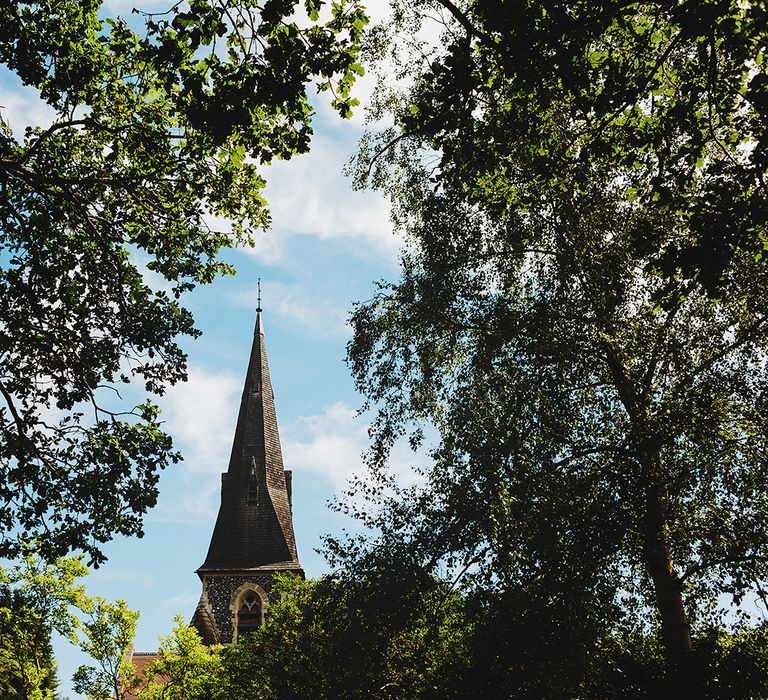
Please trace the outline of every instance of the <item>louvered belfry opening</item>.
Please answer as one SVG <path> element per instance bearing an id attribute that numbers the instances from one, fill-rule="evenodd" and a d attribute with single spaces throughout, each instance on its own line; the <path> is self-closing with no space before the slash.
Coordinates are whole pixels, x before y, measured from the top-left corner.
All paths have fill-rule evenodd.
<path id="1" fill-rule="evenodd" d="M 262 602 L 260 596 L 254 591 L 248 590 L 241 597 L 238 604 L 237 619 L 237 636 L 239 639 L 242 635 L 254 632 L 262 623 Z"/>
<path id="2" fill-rule="evenodd" d="M 298 560 L 291 513 L 290 473 L 284 470 L 272 387 L 267 360 L 262 314 L 259 308 L 228 469 L 222 480 L 221 504 L 205 561 L 197 571 L 203 582 L 203 597 L 193 620 L 195 627 L 203 609 L 208 615 L 199 626 L 215 624 L 217 641 L 227 644 L 233 641 L 242 627 L 261 624 L 268 613 L 268 600 L 259 600 L 258 613 L 252 612 L 242 597 L 233 598 L 244 583 L 252 583 L 268 594 L 272 575 L 278 572 L 291 571 L 303 577 L 303 571 Z"/>

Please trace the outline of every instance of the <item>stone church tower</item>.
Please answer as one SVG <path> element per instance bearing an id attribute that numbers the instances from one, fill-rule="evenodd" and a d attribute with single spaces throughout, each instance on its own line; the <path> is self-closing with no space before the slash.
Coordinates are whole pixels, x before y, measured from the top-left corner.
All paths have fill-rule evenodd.
<path id="1" fill-rule="evenodd" d="M 284 470 L 268 366 L 260 304 L 228 469 L 222 476 L 220 508 L 205 561 L 196 571 L 202 582 L 202 594 L 192 621 L 205 643 L 235 644 L 239 635 L 253 630 L 263 623 L 268 612 L 273 574 L 280 572 L 292 572 L 302 577 L 304 573 L 298 560 L 292 521 L 291 472 Z"/>

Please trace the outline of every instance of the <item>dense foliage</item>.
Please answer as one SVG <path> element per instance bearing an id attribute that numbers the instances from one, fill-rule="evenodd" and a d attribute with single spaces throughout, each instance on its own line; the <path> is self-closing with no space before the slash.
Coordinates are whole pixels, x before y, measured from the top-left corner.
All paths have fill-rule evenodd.
<path id="1" fill-rule="evenodd" d="M 527 613 L 529 624 L 538 613 L 524 596 L 480 602 L 462 598 L 449 586 L 411 568 L 389 564 L 385 572 L 369 561 L 369 576 L 351 578 L 335 577 L 310 582 L 287 576 L 277 583 L 265 626 L 232 647 L 205 647 L 196 632 L 179 618 L 172 634 L 161 642 L 159 658 L 124 687 L 143 700 L 302 700 L 435 698 L 578 698 L 585 700 L 664 697 L 664 652 L 653 637 L 605 635 L 600 647 L 574 665 L 566 679 L 550 658 L 559 654 L 571 656 L 573 627 L 560 635 L 559 649 L 544 649 L 537 627 L 520 625 L 521 613 Z M 768 689 L 768 631 L 764 626 L 743 635 L 703 634 L 696 639 L 693 666 L 698 674 L 691 684 L 698 697 L 717 698 L 762 697 Z M 513 665 L 505 660 L 513 650 Z"/>
<path id="2" fill-rule="evenodd" d="M 563 223 L 551 228 L 530 214 L 526 221 L 490 220 L 461 209 L 460 203 L 429 194 L 423 233 L 430 238 L 420 253 L 406 259 L 404 280 L 356 312 L 357 335 L 352 350 L 362 387 L 382 406 L 371 471 L 379 479 L 378 510 L 367 522 L 381 533 L 375 546 L 396 550 L 406 560 L 469 569 L 468 586 L 483 589 L 524 591 L 530 601 L 545 600 L 542 623 L 555 626 L 568 619 L 581 633 L 598 635 L 613 627 L 641 630 L 658 623 L 671 660 L 686 656 L 691 650 L 691 629 L 724 621 L 723 595 L 741 602 L 766 576 L 768 489 L 764 477 L 768 418 L 765 401 L 767 335 L 762 310 L 743 298 L 744 289 L 765 296 L 767 279 L 762 265 L 746 255 L 733 264 L 724 301 L 712 302 L 702 290 L 660 305 L 653 297 L 663 281 L 644 271 L 626 252 L 638 212 L 614 206 L 595 211 L 596 192 L 585 201 L 559 203 L 550 220 Z M 414 421 L 429 421 L 440 435 L 423 485 L 406 492 L 391 486 L 383 462 L 391 440 Z"/>
<path id="3" fill-rule="evenodd" d="M 55 700 L 57 683 L 50 639 L 54 633 L 67 640 L 92 657 L 95 665 L 78 670 L 78 688 L 95 699 L 108 700 L 115 697 L 114 691 L 122 685 L 123 661 L 126 648 L 132 639 L 138 614 L 128 610 L 124 602 L 110 603 L 99 597 L 89 597 L 80 579 L 88 573 L 81 557 L 61 559 L 49 565 L 35 556 L 26 556 L 8 570 L 0 568 L 0 697 L 9 700 Z"/>
<path id="4" fill-rule="evenodd" d="M 417 572 L 400 570 L 401 577 L 394 579 L 383 571 L 362 580 L 328 578 L 317 581 L 304 581 L 290 575 L 278 580 L 272 593 L 267 624 L 231 648 L 205 648 L 195 632 L 180 622 L 172 636 L 162 642 L 159 661 L 136 682 L 134 692 L 143 699 L 230 700 L 393 698 L 432 698 L 463 697 L 458 686 L 452 687 L 466 663 L 464 640 L 468 632 L 461 599 L 446 586 L 435 581 L 416 581 Z"/>
<path id="5" fill-rule="evenodd" d="M 538 637 L 528 649 L 509 644 L 498 668 L 511 674 L 523 653 L 529 672 L 544 657 L 547 668 L 520 696 L 568 697 L 608 636 L 643 638 L 653 631 L 664 651 L 659 694 L 701 697 L 692 679 L 712 676 L 696 666 L 695 640 L 713 630 L 748 629 L 752 623 L 737 605 L 757 594 L 768 573 L 768 489 L 766 482 L 768 350 L 765 191 L 766 8 L 764 4 L 689 0 L 675 3 L 573 2 L 436 2 L 397 5 L 393 21 L 372 48 L 405 51 L 397 64 L 408 79 L 407 88 L 382 86 L 373 116 L 392 116 L 394 129 L 364 140 L 357 173 L 387 191 L 409 246 L 402 259 L 402 277 L 355 310 L 349 360 L 358 385 L 377 411 L 368 474 L 347 506 L 378 533 L 355 550 L 340 542 L 334 551 L 348 567 L 382 549 L 431 569 L 441 562 L 460 577 L 470 598 L 527 600 L 506 623 L 510 634 L 528 620 Z M 394 484 L 385 464 L 393 442 L 406 433 L 418 445 L 427 428 L 435 435 L 423 484 L 403 491 Z M 445 28 L 431 47 L 417 31 L 436 14 Z"/>
<path id="6" fill-rule="evenodd" d="M 43 615 L 25 595 L 4 581 L 0 590 L 0 697 L 9 700 L 53 700 L 56 688 L 55 664 L 51 642 L 51 631 Z"/>
<path id="7" fill-rule="evenodd" d="M 374 115 L 393 114 L 396 125 L 366 141 L 361 165 L 364 177 L 374 172 L 379 183 L 391 179 L 385 155 L 397 144 L 410 156 L 417 145 L 435 149 L 433 182 L 460 185 L 469 200 L 490 211 L 536 206 L 545 191 L 580 189 L 584 178 L 618 184 L 624 197 L 670 215 L 675 231 L 644 227 L 635 232 L 632 245 L 670 278 L 680 272 L 686 281 L 696 279 L 714 293 L 730 257 L 739 250 L 762 256 L 766 241 L 768 150 L 768 9 L 763 1 L 679 0 L 672 2 L 517 0 L 513 2 L 430 0 L 414 3 L 393 2 L 394 19 L 368 43 L 382 60 L 403 44 L 409 48 L 395 60 L 413 87 L 406 92 L 380 89 Z M 430 46 L 417 31 L 423 26 L 434 33 L 436 27 L 446 27 L 439 43 Z M 574 167 L 589 163 L 589 171 L 574 172 Z"/>
<path id="8" fill-rule="evenodd" d="M 308 151 L 312 111 L 306 90 L 310 84 L 332 92 L 333 105 L 345 117 L 354 103 L 348 91 L 360 67 L 356 62 L 358 39 L 367 18 L 355 0 L 325 6 L 321 1 L 260 3 L 236 0 L 196 0 L 156 15 L 145 15 L 141 34 L 120 18 L 104 18 L 100 0 L 62 0 L 58 2 L 9 2 L 0 7 L 0 64 L 34 92 L 56 113 L 48 128 L 28 128 L 20 138 L 0 119 L 0 555 L 19 554 L 22 539 L 36 541 L 48 558 L 76 549 L 85 550 L 96 564 L 103 559 L 99 545 L 117 534 L 142 534 L 142 515 L 156 502 L 158 471 L 178 459 L 150 397 L 186 376 L 186 360 L 176 338 L 196 334 L 190 314 L 180 305 L 180 294 L 231 269 L 218 258 L 220 249 L 248 242 L 251 231 L 269 224 L 258 165 Z M 119 399 L 118 386 L 133 379 L 144 385 L 148 398 L 125 406 Z"/>

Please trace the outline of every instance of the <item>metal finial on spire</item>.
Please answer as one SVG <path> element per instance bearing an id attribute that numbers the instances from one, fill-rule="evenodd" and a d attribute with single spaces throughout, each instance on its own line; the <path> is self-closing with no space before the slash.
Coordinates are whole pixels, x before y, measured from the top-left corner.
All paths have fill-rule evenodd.
<path id="1" fill-rule="evenodd" d="M 257 281 L 257 312 L 261 312 L 262 311 L 261 304 L 261 293 L 260 278 L 258 278 Z"/>

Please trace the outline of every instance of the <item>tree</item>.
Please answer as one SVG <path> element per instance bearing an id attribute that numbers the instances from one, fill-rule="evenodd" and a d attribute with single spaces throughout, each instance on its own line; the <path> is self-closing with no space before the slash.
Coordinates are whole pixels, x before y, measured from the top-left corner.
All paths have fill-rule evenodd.
<path id="1" fill-rule="evenodd" d="M 764 396 L 768 334 L 762 309 L 768 280 L 762 265 L 746 254 L 732 259 L 722 301 L 712 301 L 699 286 L 684 297 L 655 301 L 664 284 L 630 254 L 635 226 L 647 223 L 648 212 L 605 202 L 596 210 L 600 189 L 580 195 L 568 194 L 523 217 L 490 218 L 444 195 L 428 194 L 412 231 L 420 246 L 405 257 L 403 278 L 354 312 L 355 338 L 349 350 L 359 387 L 380 407 L 371 457 L 381 511 L 368 522 L 381 531 L 380 546 L 410 541 L 412 561 L 480 567 L 482 586 L 523 589 L 551 601 L 581 599 L 583 620 L 596 619 L 604 626 L 659 624 L 670 666 L 684 666 L 692 648 L 691 628 L 721 619 L 716 607 L 722 594 L 741 600 L 766 577 L 768 491 L 764 477 L 768 418 Z M 439 433 L 424 487 L 389 495 L 385 459 L 393 440 L 413 423 L 430 422 Z"/>
<path id="2" fill-rule="evenodd" d="M 159 659 L 148 668 L 144 681 L 140 677 L 133 692 L 142 699 L 233 700 L 392 698 L 433 698 L 462 697 L 454 683 L 465 669 L 465 629 L 462 600 L 439 581 L 417 583 L 412 575 L 399 580 L 372 577 L 307 581 L 289 575 L 278 579 L 272 593 L 266 624 L 231 647 L 204 647 L 196 631 L 178 621 L 172 636 L 162 641 Z"/>
<path id="3" fill-rule="evenodd" d="M 410 152 L 415 142 L 437 150 L 435 180 L 460 182 L 475 203 L 503 208 L 511 201 L 534 206 L 541 188 L 571 188 L 572 164 L 591 162 L 595 176 L 620 185 L 626 197 L 671 213 L 687 234 L 671 240 L 655 230 L 638 230 L 633 243 L 670 277 L 696 278 L 716 296 L 719 279 L 732 254 L 741 250 L 763 256 L 765 239 L 768 156 L 768 76 L 765 59 L 768 37 L 768 15 L 764 1 L 744 3 L 714 0 L 682 0 L 672 3 L 611 0 L 564 2 L 559 0 L 499 2 L 431 0 L 417 3 L 393 2 L 393 21 L 369 43 L 379 59 L 404 45 L 414 48 L 396 63 L 414 87 L 401 96 L 382 88 L 373 113 L 393 112 L 395 126 L 365 141 L 361 175 L 387 178 L 375 169 L 396 144 Z M 446 28 L 440 42 L 430 46 L 417 29 L 436 20 Z"/>
<path id="4" fill-rule="evenodd" d="M 207 647 L 202 641 L 196 629 L 187 625 L 180 617 L 176 617 L 174 630 L 168 637 L 162 638 L 158 653 L 160 657 L 147 668 L 143 677 L 136 677 L 134 683 L 134 692 L 143 700 L 198 700 L 228 697 L 226 689 L 222 687 L 222 646 Z"/>
<path id="5" fill-rule="evenodd" d="M 81 557 L 64 558 L 50 564 L 33 555 L 28 555 L 9 569 L 0 569 L 0 686 L 3 698 L 17 698 L 25 700 L 53 700 L 56 687 L 55 666 L 51 648 L 51 634 L 57 633 L 85 651 L 96 651 L 81 635 L 83 616 L 94 615 L 102 619 L 102 612 L 109 609 L 126 609 L 123 602 L 113 606 L 98 598 L 89 598 L 79 579 L 88 574 Z M 134 625 L 138 614 L 127 612 Z M 103 655 L 106 651 L 106 645 L 102 645 L 97 652 Z M 92 628 L 86 627 L 86 639 Z"/>
<path id="6" fill-rule="evenodd" d="M 402 566 L 394 569 L 379 561 L 375 567 L 372 561 L 359 576 L 328 577 L 307 582 L 286 575 L 273 590 L 267 624 L 225 653 L 222 680 L 225 696 L 234 700 L 335 698 L 456 698 L 449 679 L 456 678 L 464 660 L 462 603 L 445 585 L 434 579 L 427 581 L 422 572 Z"/>
<path id="7" fill-rule="evenodd" d="M 74 627 L 81 631 L 77 638 L 80 649 L 91 657 L 96 665 L 83 665 L 78 668 L 73 677 L 73 684 L 76 691 L 85 694 L 88 700 L 124 700 L 134 680 L 135 670 L 127 658 L 129 648 L 131 648 L 139 613 L 129 610 L 125 602 L 121 600 L 111 603 L 100 597 L 88 599 L 83 610 L 86 614 L 83 620 L 79 620 Z"/>
<path id="8" fill-rule="evenodd" d="M 0 595 L 0 695 L 8 700 L 53 700 L 56 687 L 55 664 L 51 642 L 51 629 L 44 624 L 43 616 L 38 611 L 33 609 L 23 595 L 9 587 L 5 580 Z"/>
<path id="9" fill-rule="evenodd" d="M 80 548 L 97 564 L 104 559 L 99 546 L 116 534 L 142 535 L 142 515 L 156 502 L 158 471 L 178 459 L 150 398 L 186 376 L 186 358 L 176 341 L 180 335 L 197 335 L 190 313 L 181 306 L 181 294 L 232 269 L 218 257 L 221 249 L 249 243 L 251 230 L 269 226 L 259 165 L 309 150 L 311 109 L 306 86 L 331 91 L 333 106 L 345 117 L 355 103 L 348 91 L 360 67 L 355 61 L 366 16 L 356 0 L 338 3 L 219 0 L 195 0 L 158 15 L 143 14 L 144 32 L 138 35 L 123 18 L 103 18 L 100 0 L 63 0 L 54 4 L 38 2 L 5 3 L 0 11 L 0 61 L 57 113 L 49 128 L 29 128 L 19 140 L 0 117 L 0 494 L 0 555 L 18 555 L 22 541 L 35 541 L 48 559 Z M 133 409 L 119 401 L 119 386 L 134 379 L 143 384 L 148 397 Z M 231 231 L 216 229 L 210 222 L 213 216 L 231 220 Z M 171 289 L 152 288 L 153 274 Z"/>
<path id="10" fill-rule="evenodd" d="M 698 636 L 695 643 L 691 669 L 696 675 L 693 692 L 702 697 L 723 699 L 764 697 L 768 689 L 768 642 L 765 622 L 753 629 L 745 630 L 735 635 L 712 629 Z M 607 639 L 590 665 L 580 696 L 589 699 L 611 700 L 630 697 L 650 700 L 666 695 L 663 652 L 657 640 L 647 635 L 621 635 Z"/>
<path id="11" fill-rule="evenodd" d="M 61 559 L 52 564 L 47 564 L 33 555 L 27 555 L 10 569 L 0 569 L 0 584 L 3 604 L 0 608 L 0 643 L 2 666 L 3 697 L 31 700 L 53 700 L 56 687 L 55 666 L 50 643 L 52 633 L 56 633 L 76 644 L 79 621 L 76 612 L 88 608 L 89 600 L 79 579 L 88 572 L 80 558 Z"/>
<path id="12" fill-rule="evenodd" d="M 412 71 L 411 89 L 380 94 L 379 112 L 392 112 L 396 130 L 363 143 L 359 172 L 390 191 L 397 222 L 408 234 L 401 279 L 355 310 L 349 356 L 358 387 L 378 409 L 369 461 L 379 484 L 373 496 L 382 509 L 367 522 L 381 532 L 377 547 L 411 546 L 411 560 L 479 569 L 471 579 L 481 590 L 524 590 L 550 613 L 574 602 L 587 650 L 608 630 L 659 628 L 670 673 L 667 692 L 696 693 L 685 671 L 692 657 L 692 631 L 724 623 L 718 600 L 722 594 L 740 601 L 766 577 L 766 378 L 766 274 L 760 253 L 765 234 L 760 87 L 766 16 L 760 3 L 517 3 L 517 13 L 493 4 L 436 2 L 401 11 L 420 22 L 429 7 L 446 7 L 443 42 Z M 418 444 L 425 423 L 438 434 L 423 488 L 397 492 L 384 467 L 394 439 L 409 431 Z M 551 632 L 558 616 L 544 618 Z"/>

